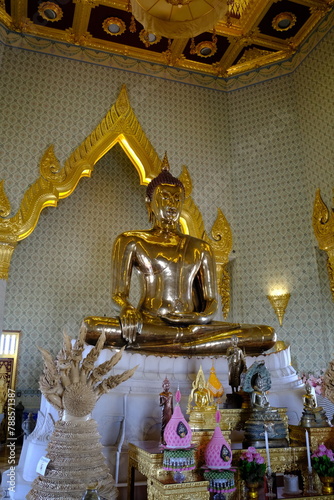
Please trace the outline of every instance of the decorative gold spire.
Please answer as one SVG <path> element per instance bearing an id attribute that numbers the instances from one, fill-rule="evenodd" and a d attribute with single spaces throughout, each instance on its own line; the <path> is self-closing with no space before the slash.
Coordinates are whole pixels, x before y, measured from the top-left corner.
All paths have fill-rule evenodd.
<path id="1" fill-rule="evenodd" d="M 165 151 L 164 157 L 161 164 L 161 171 L 168 171 L 169 173 L 170 169 L 170 168 L 167 155 L 167 151 Z"/>

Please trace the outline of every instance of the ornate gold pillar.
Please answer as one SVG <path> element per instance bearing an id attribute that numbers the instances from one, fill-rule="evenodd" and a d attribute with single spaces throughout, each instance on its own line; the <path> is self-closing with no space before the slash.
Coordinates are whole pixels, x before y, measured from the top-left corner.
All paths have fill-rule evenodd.
<path id="1" fill-rule="evenodd" d="M 0 279 L 2 280 L 6 280 L 8 279 L 10 263 L 12 255 L 17 244 L 17 242 L 6 242 L 0 241 Z"/>
<path id="2" fill-rule="evenodd" d="M 11 243 L 0 242 L 0 334 L 3 330 L 4 311 L 6 288 L 11 257 L 13 252 L 17 242 Z"/>
<path id="3" fill-rule="evenodd" d="M 18 240 L 15 234 L 14 225 L 12 228 L 6 220 L 0 221 L 2 224 L 0 226 L 0 334 L 3 330 L 4 311 L 6 288 L 9 272 L 10 261 Z M 4 190 L 4 183 L 3 179 L 0 183 L 0 218 L 6 218 L 10 213 L 11 207 Z"/>
<path id="4" fill-rule="evenodd" d="M 319 248 L 322 250 L 326 251 L 328 257 L 327 266 L 331 291 L 333 300 L 334 302 L 334 209 L 329 210 L 323 201 L 320 194 L 320 189 L 318 189 L 316 193 L 313 212 L 313 225 L 314 233 L 317 239 Z"/>

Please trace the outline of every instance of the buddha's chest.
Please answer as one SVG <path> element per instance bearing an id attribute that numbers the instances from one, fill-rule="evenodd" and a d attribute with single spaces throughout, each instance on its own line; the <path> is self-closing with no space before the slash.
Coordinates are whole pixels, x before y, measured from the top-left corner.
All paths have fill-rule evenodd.
<path id="1" fill-rule="evenodd" d="M 139 244 L 136 248 L 135 265 L 138 271 L 146 275 L 155 275 L 163 273 L 166 278 L 175 279 L 182 274 L 187 275 L 197 271 L 198 267 L 198 256 L 195 255 L 186 238 L 175 243 L 155 244 L 153 245 L 146 242 Z"/>

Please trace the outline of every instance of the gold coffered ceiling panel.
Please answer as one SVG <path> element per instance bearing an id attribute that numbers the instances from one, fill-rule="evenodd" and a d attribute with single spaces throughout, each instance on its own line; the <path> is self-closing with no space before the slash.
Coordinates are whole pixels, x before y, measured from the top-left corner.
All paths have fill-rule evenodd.
<path id="1" fill-rule="evenodd" d="M 0 0 L 0 21 L 11 32 L 20 32 L 56 42 L 62 42 L 121 56 L 125 56 L 146 62 L 169 66 L 219 78 L 225 79 L 289 59 L 299 50 L 301 46 L 317 28 L 322 18 L 332 11 L 334 0 L 235 0 L 221 10 L 221 17 L 216 25 L 193 38 L 168 38 L 162 34 L 146 31 L 140 23 L 132 17 L 131 6 L 128 0 L 53 0 L 39 3 L 35 0 Z M 191 10 L 192 3 L 199 0 L 159 0 L 159 5 L 168 6 L 182 13 Z M 182 1 L 186 4 L 179 7 L 169 4 Z"/>

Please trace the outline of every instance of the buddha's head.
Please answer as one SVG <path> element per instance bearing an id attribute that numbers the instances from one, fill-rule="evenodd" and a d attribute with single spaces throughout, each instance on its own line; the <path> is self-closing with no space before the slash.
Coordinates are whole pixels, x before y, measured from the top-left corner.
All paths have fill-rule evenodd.
<path id="1" fill-rule="evenodd" d="M 146 202 L 151 222 L 157 222 L 158 224 L 177 225 L 181 212 L 185 196 L 185 191 L 182 182 L 171 174 L 169 170 L 169 166 L 166 154 L 165 155 L 160 174 L 156 177 L 148 184 L 146 192 Z"/>
<path id="2" fill-rule="evenodd" d="M 162 385 L 163 391 L 165 392 L 169 392 L 170 388 L 170 382 L 168 378 L 166 377 L 163 382 Z"/>
<path id="3" fill-rule="evenodd" d="M 305 384 L 306 393 L 309 395 L 312 393 L 312 389 L 310 384 L 307 382 Z"/>

